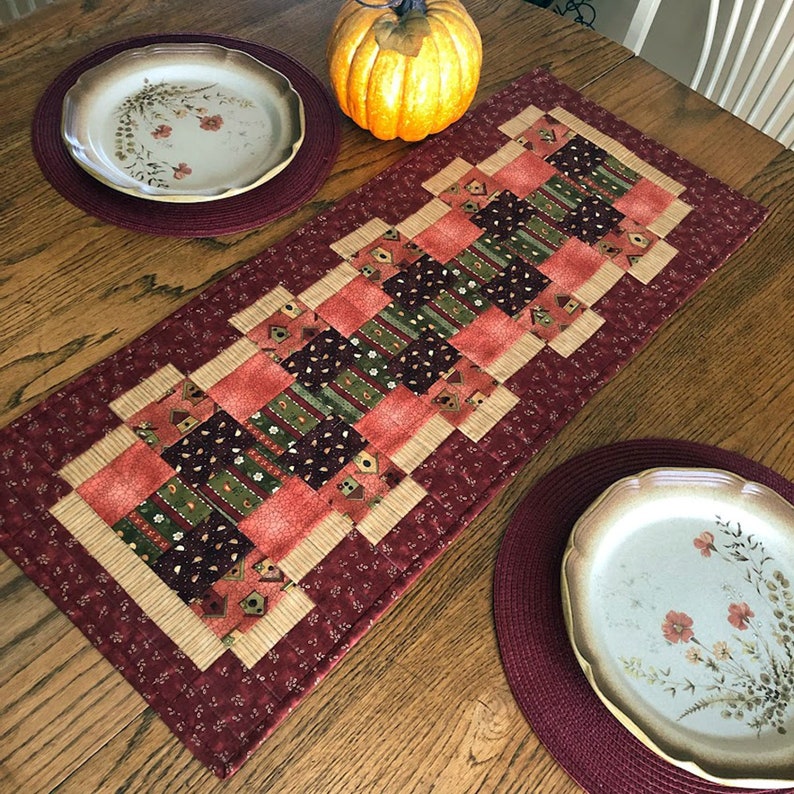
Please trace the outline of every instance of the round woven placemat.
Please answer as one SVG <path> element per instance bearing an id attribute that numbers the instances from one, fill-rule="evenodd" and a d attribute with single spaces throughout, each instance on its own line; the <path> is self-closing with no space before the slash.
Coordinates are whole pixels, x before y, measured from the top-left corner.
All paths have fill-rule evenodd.
<path id="1" fill-rule="evenodd" d="M 82 58 L 63 71 L 44 91 L 34 115 L 32 129 L 32 149 L 44 176 L 63 197 L 92 216 L 124 228 L 157 235 L 180 237 L 202 237 L 236 233 L 261 226 L 295 209 L 313 196 L 324 182 L 338 154 L 341 132 L 338 107 L 320 80 L 303 65 L 287 54 L 260 44 L 227 36 L 208 34 L 177 33 L 142 36 L 108 45 Z M 73 161 L 61 139 L 61 120 L 63 99 L 68 90 L 82 73 L 123 51 L 152 44 L 206 42 L 243 51 L 287 76 L 304 102 L 306 121 L 305 138 L 293 162 L 277 176 L 260 187 L 229 198 L 194 204 L 175 204 L 151 201 L 117 192 L 94 179 Z"/>
<path id="2" fill-rule="evenodd" d="M 768 468 L 729 451 L 690 442 L 666 439 L 641 439 L 599 448 L 567 461 L 538 482 L 516 510 L 501 545 L 495 570 L 494 609 L 499 647 L 508 681 L 520 708 L 542 743 L 575 781 L 587 791 L 614 794 L 723 794 L 749 790 L 723 786 L 700 778 L 665 761 L 643 745 L 608 712 L 589 685 L 578 664 L 568 640 L 561 606 L 560 565 L 568 537 L 578 517 L 604 490 L 619 479 L 659 466 L 724 469 L 768 486 L 794 504 L 794 484 Z"/>

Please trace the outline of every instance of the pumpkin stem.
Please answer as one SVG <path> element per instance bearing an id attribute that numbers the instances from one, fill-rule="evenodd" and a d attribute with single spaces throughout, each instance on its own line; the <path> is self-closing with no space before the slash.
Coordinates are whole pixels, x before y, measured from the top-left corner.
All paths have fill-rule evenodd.
<path id="1" fill-rule="evenodd" d="M 426 0 L 388 0 L 382 3 L 371 3 L 364 0 L 355 0 L 360 4 L 367 7 L 381 9 L 392 8 L 398 16 L 402 16 L 409 11 L 417 11 L 423 15 L 427 12 Z"/>

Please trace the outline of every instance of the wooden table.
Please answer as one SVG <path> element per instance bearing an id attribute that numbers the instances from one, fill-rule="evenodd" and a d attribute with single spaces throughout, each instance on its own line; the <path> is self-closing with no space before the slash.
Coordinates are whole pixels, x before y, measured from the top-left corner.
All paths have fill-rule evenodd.
<path id="1" fill-rule="evenodd" d="M 640 129 L 773 210 L 765 225 L 658 334 L 636 359 L 593 398 L 289 719 L 232 780 L 222 783 L 201 766 L 85 638 L 5 556 L 0 557 L 0 737 L 0 791 L 107 791 L 452 792 L 487 791 L 567 794 L 580 790 L 544 749 L 514 704 L 500 664 L 492 616 L 492 577 L 498 546 L 513 510 L 529 487 L 545 473 L 574 454 L 611 441 L 655 435 L 692 439 L 738 451 L 791 477 L 794 473 L 794 291 L 792 193 L 794 155 L 616 44 L 522 0 L 466 0 L 483 36 L 485 55 L 478 101 L 534 66 L 542 66 Z M 339 4 L 333 0 L 237 0 L 230 4 L 195 0 L 126 0 L 110 3 L 63 0 L 0 31 L 0 105 L 3 109 L 0 302 L 0 425 L 7 423 L 59 386 L 133 339 L 221 276 L 363 183 L 407 151 L 408 144 L 379 142 L 345 119 L 340 156 L 329 179 L 312 201 L 281 220 L 252 232 L 214 239 L 169 239 L 128 232 L 91 218 L 61 198 L 42 177 L 30 149 L 30 124 L 36 102 L 49 82 L 70 63 L 104 44 L 144 33 L 182 30 L 227 33 L 285 49 L 326 79 L 323 44 Z"/>

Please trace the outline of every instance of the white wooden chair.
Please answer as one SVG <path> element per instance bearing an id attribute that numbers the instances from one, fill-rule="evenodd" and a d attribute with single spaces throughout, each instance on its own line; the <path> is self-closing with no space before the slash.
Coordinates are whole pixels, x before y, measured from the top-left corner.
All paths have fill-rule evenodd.
<path id="1" fill-rule="evenodd" d="M 794 0 L 709 0 L 709 10 L 699 59 L 689 86 L 790 148 L 794 145 L 794 14 Z M 670 13 L 661 0 L 639 0 L 623 44 L 639 55 L 649 35 L 658 13 Z"/>

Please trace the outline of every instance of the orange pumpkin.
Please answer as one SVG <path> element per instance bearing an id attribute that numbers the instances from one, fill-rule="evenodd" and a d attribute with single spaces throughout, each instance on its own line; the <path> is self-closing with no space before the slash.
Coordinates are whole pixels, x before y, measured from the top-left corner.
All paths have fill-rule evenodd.
<path id="1" fill-rule="evenodd" d="M 475 24 L 459 0 L 391 0 L 376 8 L 360 0 L 345 0 L 335 21 L 328 43 L 327 58 L 331 84 L 341 109 L 357 124 L 383 140 L 398 138 L 413 142 L 442 130 L 462 116 L 472 102 L 479 80 L 482 58 L 481 38 Z"/>

